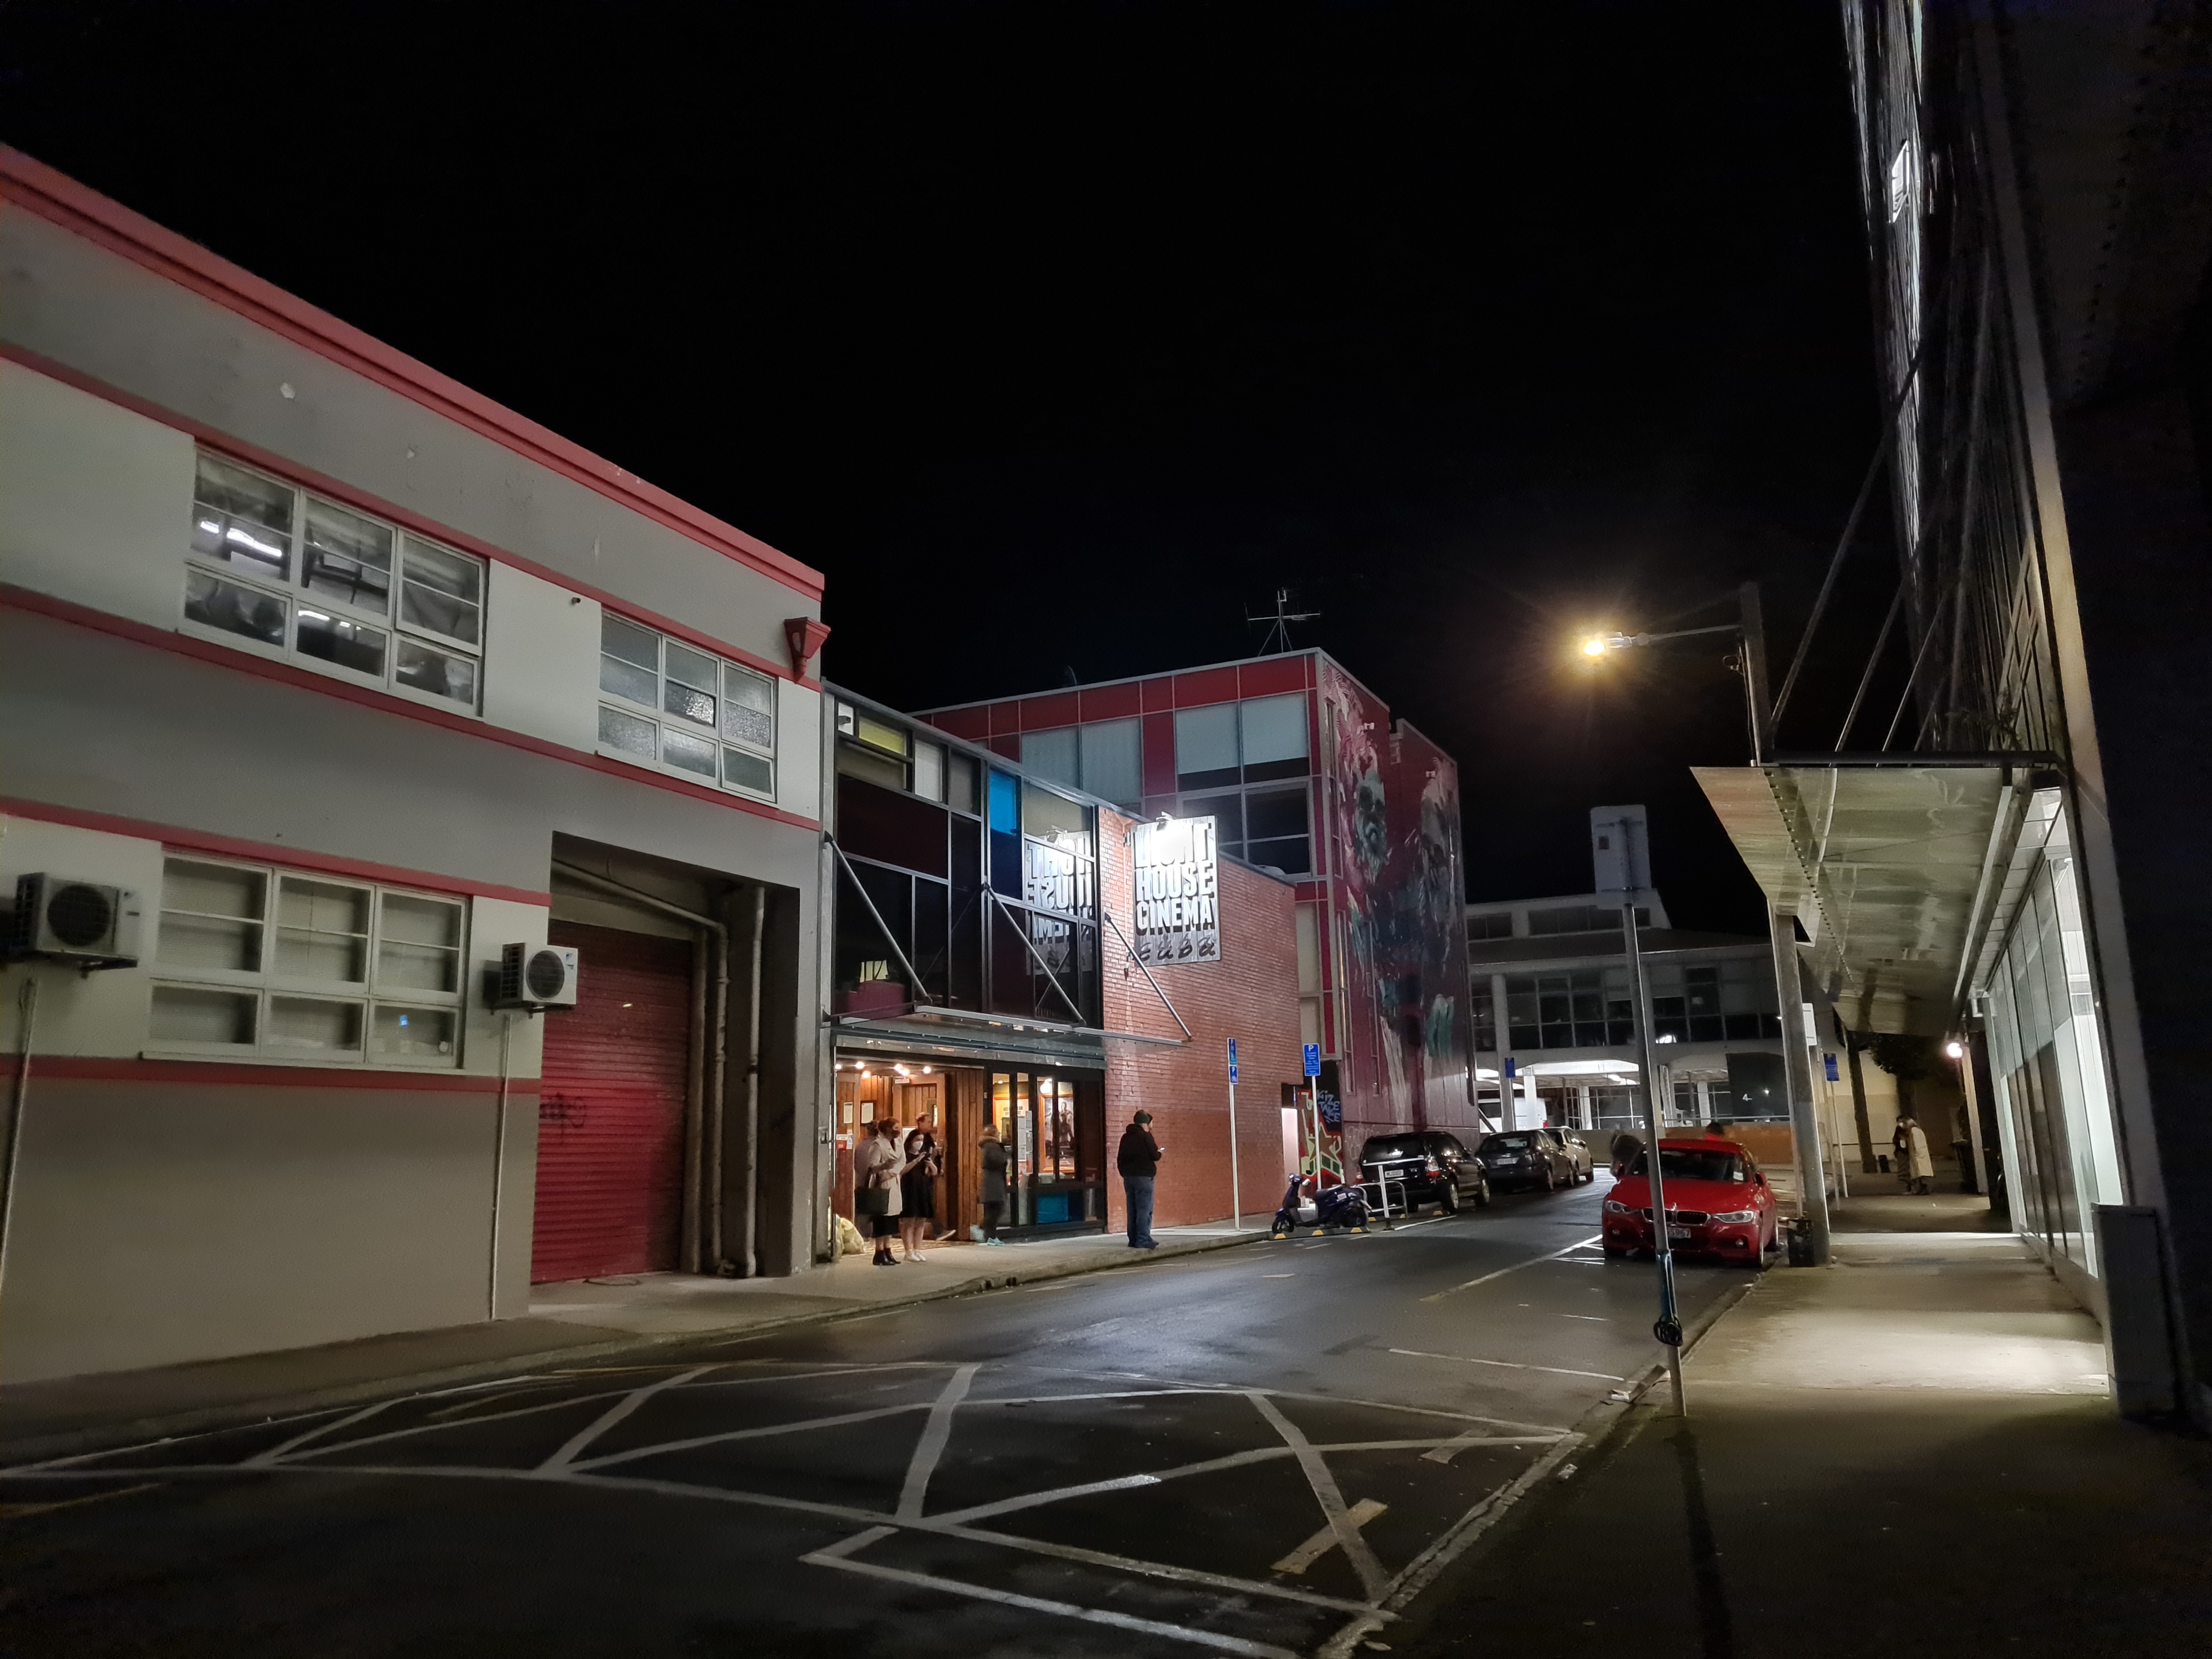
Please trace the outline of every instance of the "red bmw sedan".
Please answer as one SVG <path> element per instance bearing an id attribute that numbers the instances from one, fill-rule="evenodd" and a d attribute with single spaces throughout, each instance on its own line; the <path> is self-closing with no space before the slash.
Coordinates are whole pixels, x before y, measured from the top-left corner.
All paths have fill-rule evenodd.
<path id="1" fill-rule="evenodd" d="M 1702 1138 L 1662 1140 L 1660 1152 L 1670 1246 L 1679 1254 L 1698 1255 L 1761 1267 L 1777 1243 L 1778 1206 L 1767 1181 L 1741 1146 L 1723 1139 Z M 1615 1184 L 1602 1206 L 1603 1251 L 1610 1257 L 1654 1249 L 1647 1151 L 1638 1155 L 1628 1173 Z"/>

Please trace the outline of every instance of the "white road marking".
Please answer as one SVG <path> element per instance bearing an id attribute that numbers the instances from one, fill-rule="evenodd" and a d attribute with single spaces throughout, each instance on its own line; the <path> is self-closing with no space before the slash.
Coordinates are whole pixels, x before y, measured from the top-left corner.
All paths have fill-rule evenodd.
<path id="1" fill-rule="evenodd" d="M 1365 1611 L 1364 1604 L 1295 1587 L 1237 1577 L 979 1528 L 925 1521 L 918 1529 L 974 1541 L 1103 1567 L 1131 1574 L 1223 1589 L 1242 1595 L 1261 1595 L 1350 1613 Z"/>
<path id="2" fill-rule="evenodd" d="M 852 1425 L 927 1408 L 919 1402 L 879 1407 L 793 1422 L 726 1431 L 638 1448 L 581 1461 L 573 1466 L 578 1469 L 593 1470 L 634 1460 L 711 1445 Z"/>
<path id="3" fill-rule="evenodd" d="M 1565 1314 L 1560 1316 L 1591 1322 L 1613 1322 L 1609 1318 L 1603 1316 L 1584 1316 Z"/>
<path id="4" fill-rule="evenodd" d="M 652 1396 L 704 1375 L 714 1368 L 710 1365 L 691 1369 L 630 1391 L 569 1439 L 537 1467 L 540 1474 L 551 1474 L 569 1467 L 596 1440 L 635 1412 Z"/>
<path id="5" fill-rule="evenodd" d="M 273 1463 L 292 1451 L 320 1436 L 343 1429 L 374 1415 L 392 1401 L 378 1401 L 337 1419 L 322 1424 L 295 1435 L 276 1446 L 245 1461 L 245 1467 L 258 1467 Z"/>
<path id="6" fill-rule="evenodd" d="M 1262 1279 L 1286 1279 L 1297 1276 L 1294 1273 L 1273 1273 L 1260 1275 Z"/>
<path id="7" fill-rule="evenodd" d="M 920 1518 L 923 1513 L 928 1484 L 949 1441 L 955 1411 L 967 1394 L 981 1365 L 974 1364 L 961 1366 L 948 1380 L 933 1405 L 909 1462 L 896 1513 L 901 1519 Z"/>
<path id="8" fill-rule="evenodd" d="M 862 1574 L 906 1585 L 1102 1625 L 1139 1634 L 1169 1638 L 1258 1659 L 1298 1659 L 1290 1650 L 1220 1633 L 1189 1628 L 1100 1609 L 1065 1603 L 816 1553 L 799 1559 L 803 1562 Z"/>
<path id="9" fill-rule="evenodd" d="M 1468 1289 L 1473 1288 L 1525 1268 L 1567 1256 L 1574 1251 L 1601 1242 L 1603 1234 L 1590 1236 L 1561 1249 L 1500 1269 L 1420 1298 L 1423 1303 L 1431 1303 Z"/>
<path id="10" fill-rule="evenodd" d="M 1347 1508 L 1335 1478 L 1321 1452 L 1267 1395 L 1254 1390 L 1246 1395 L 1258 1412 L 1269 1421 L 1293 1452 L 1322 1510 L 1370 1598 L 1379 1601 L 1388 1587 L 1388 1577 L 1372 1550 L 1356 1527 L 1349 1522 Z"/>
<path id="11" fill-rule="evenodd" d="M 1303 1575 L 1319 1558 L 1339 1543 L 1338 1533 L 1334 1526 L 1325 1526 L 1288 1554 L 1273 1565 L 1273 1571 Z M 1346 1513 L 1346 1523 L 1355 1532 L 1388 1510 L 1388 1504 L 1365 1498 L 1352 1506 Z"/>
<path id="12" fill-rule="evenodd" d="M 156 1481 L 142 1483 L 120 1488 L 71 1498 L 38 1502 L 0 1504 L 0 1521 L 24 1519 L 46 1513 L 95 1504 L 122 1497 L 159 1489 L 167 1483 Z"/>
<path id="13" fill-rule="evenodd" d="M 1441 1353 L 1393 1348 L 1388 1352 L 1402 1356 L 1426 1358 L 1495 1367 L 1571 1376 L 1619 1382 L 1627 1379 L 1613 1374 Z"/>

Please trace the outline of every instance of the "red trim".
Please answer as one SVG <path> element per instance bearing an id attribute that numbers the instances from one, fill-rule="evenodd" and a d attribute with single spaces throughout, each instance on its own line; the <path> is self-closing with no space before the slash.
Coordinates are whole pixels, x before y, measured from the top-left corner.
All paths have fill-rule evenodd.
<path id="1" fill-rule="evenodd" d="M 1176 704 L 1173 677 L 1161 677 L 1141 682 L 1139 687 L 1143 709 L 1147 713 L 1172 710 Z"/>
<path id="2" fill-rule="evenodd" d="M 168 632 L 10 584 L 0 583 L 0 609 L 13 607 L 237 672 L 376 709 L 735 810 L 808 830 L 818 829 L 817 821 L 742 797 L 525 734 L 481 720 L 459 715 L 179 633 Z"/>
<path id="3" fill-rule="evenodd" d="M 1136 716 L 1143 711 L 1140 688 L 1133 683 L 1080 691 L 1079 696 L 1081 718 L 1085 721 Z"/>
<path id="4" fill-rule="evenodd" d="M 1020 729 L 1024 732 L 1054 729 L 1077 724 L 1079 719 L 1079 699 L 1075 692 L 1062 692 L 1024 699 L 1015 705 Z"/>
<path id="5" fill-rule="evenodd" d="M 1175 793 L 1176 784 L 1174 723 L 1172 713 L 1152 713 L 1142 716 L 1140 757 L 1142 787 L 1146 795 Z"/>
<path id="6" fill-rule="evenodd" d="M 46 1079 L 137 1081 L 232 1086 L 240 1085 L 299 1087 L 303 1086 L 496 1095 L 501 1086 L 498 1078 L 456 1073 L 386 1070 L 352 1066 L 311 1066 L 125 1057 L 54 1055 L 34 1052 L 32 1060 L 32 1085 Z M 540 1091 L 540 1079 L 510 1079 L 507 1087 L 510 1097 L 536 1097 Z M 0 1078 L 13 1078 L 20 1071 L 20 1054 L 0 1054 Z"/>
<path id="7" fill-rule="evenodd" d="M 988 705 L 988 711 L 990 733 L 994 735 L 1018 733 L 1019 730 L 1019 705 L 1017 700 L 1007 700 Z"/>
<path id="8" fill-rule="evenodd" d="M 391 520 L 404 528 L 532 574 L 708 651 L 818 691 L 820 681 L 793 676 L 790 664 L 756 654 L 528 559 L 249 443 L 9 343 L 0 341 L 0 357 L 190 436 L 206 447 L 371 514 Z"/>
<path id="9" fill-rule="evenodd" d="M 131 817 L 0 795 L 0 814 L 160 842 L 166 848 L 267 863 L 398 885 L 501 899 L 540 908 L 550 907 L 550 893 L 327 854 L 283 843 L 266 843 Z"/>
<path id="10" fill-rule="evenodd" d="M 14 149 L 0 145 L 0 198 L 4 198 L 440 415 L 817 600 L 823 597 L 823 576 L 787 554 L 680 500 L 252 274 Z"/>
<path id="11" fill-rule="evenodd" d="M 1020 745 L 1018 737 L 1009 735 L 1001 735 L 992 738 L 988 744 L 990 750 L 1004 757 L 1018 762 L 1020 755 Z"/>
<path id="12" fill-rule="evenodd" d="M 1240 695 L 1246 697 L 1285 693 L 1306 690 L 1304 658 L 1279 658 L 1238 667 Z"/>
<path id="13" fill-rule="evenodd" d="M 1175 707 L 1179 709 L 1232 702 L 1237 699 L 1239 671 L 1234 666 L 1176 675 L 1173 680 Z"/>
<path id="14" fill-rule="evenodd" d="M 934 726 L 951 735 L 978 742 L 988 738 L 988 709 L 981 707 L 946 711 L 941 714 L 926 717 Z"/>

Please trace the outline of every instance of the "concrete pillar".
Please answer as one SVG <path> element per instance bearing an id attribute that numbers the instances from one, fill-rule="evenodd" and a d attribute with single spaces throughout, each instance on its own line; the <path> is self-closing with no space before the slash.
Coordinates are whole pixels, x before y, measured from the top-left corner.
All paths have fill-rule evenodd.
<path id="1" fill-rule="evenodd" d="M 1501 1129 L 1510 1130 L 1516 1127 L 1512 1084 L 1507 1078 L 1508 1063 L 1511 1056 L 1505 975 L 1497 972 L 1489 975 L 1498 1064 Z"/>
<path id="2" fill-rule="evenodd" d="M 1831 1257 L 1830 1224 L 1820 1126 L 1814 1092 L 1803 1006 L 1806 1000 L 1796 944 L 1794 910 L 1774 907 L 1770 913 L 1771 944 L 1778 1000 L 1785 1081 L 1795 1149 L 1802 1214 L 1810 1232 L 1815 1264 L 1826 1265 Z"/>
<path id="3" fill-rule="evenodd" d="M 1694 1084 L 1696 1109 L 1699 1127 L 1712 1121 L 1712 1112 L 1710 1079 L 1699 1079 Z"/>

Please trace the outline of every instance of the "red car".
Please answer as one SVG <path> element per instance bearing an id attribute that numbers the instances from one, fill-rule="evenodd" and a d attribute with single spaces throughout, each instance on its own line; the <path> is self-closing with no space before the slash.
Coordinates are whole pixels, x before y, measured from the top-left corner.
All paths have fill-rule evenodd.
<path id="1" fill-rule="evenodd" d="M 1678 1252 L 1762 1266 L 1777 1243 L 1777 1204 L 1770 1185 L 1743 1147 L 1725 1139 L 1701 1138 L 1661 1140 L 1661 1165 L 1672 1248 Z M 1615 1184 L 1602 1206 L 1603 1250 L 1609 1258 L 1654 1249 L 1646 1152 L 1638 1153 L 1628 1173 Z"/>

